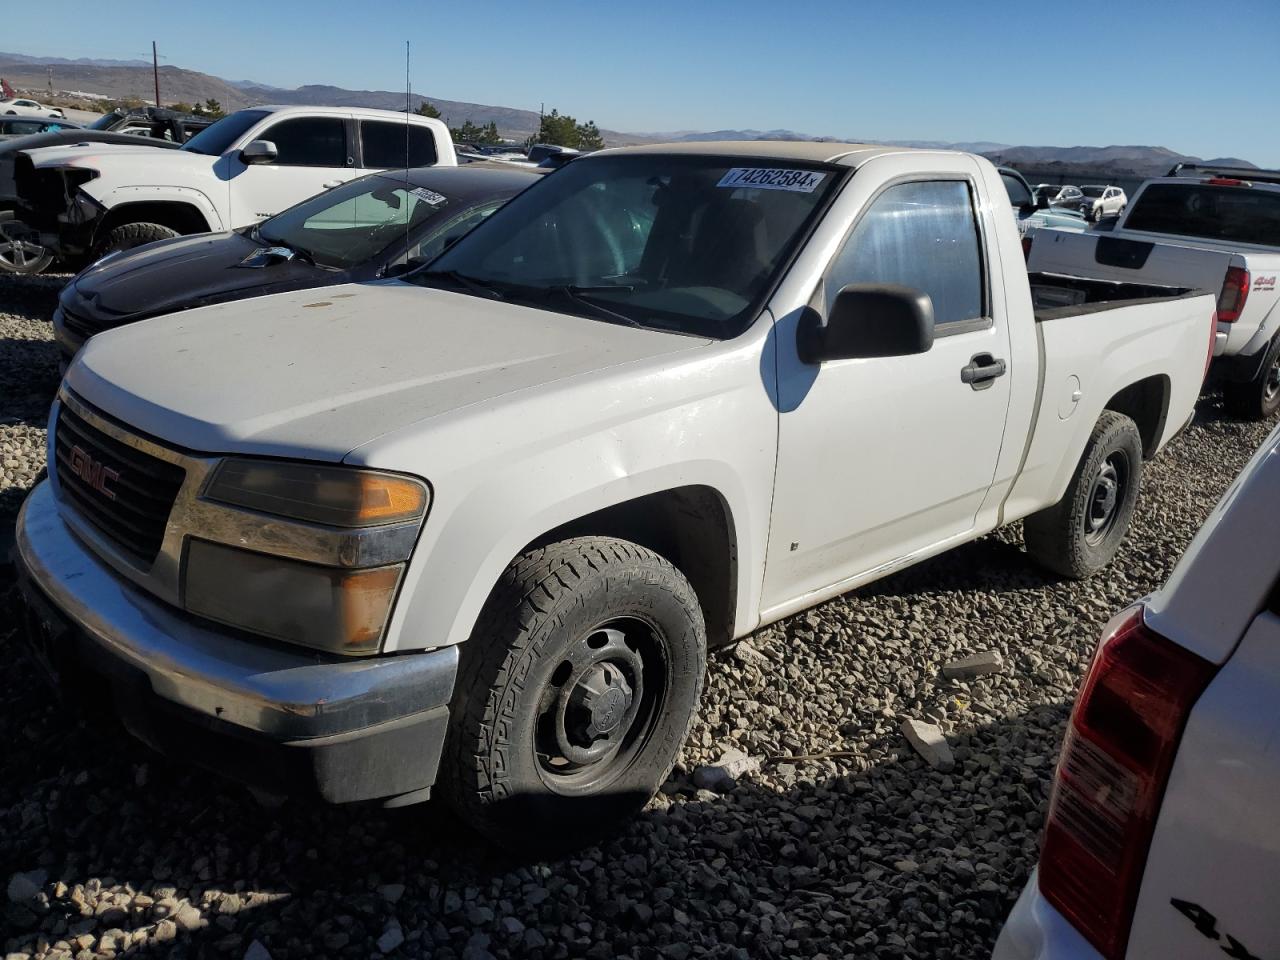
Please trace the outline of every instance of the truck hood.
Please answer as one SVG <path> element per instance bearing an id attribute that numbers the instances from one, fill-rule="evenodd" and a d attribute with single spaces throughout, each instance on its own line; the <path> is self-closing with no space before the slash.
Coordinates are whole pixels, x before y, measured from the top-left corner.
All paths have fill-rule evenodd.
<path id="1" fill-rule="evenodd" d="M 24 150 L 36 168 L 63 166 L 72 166 L 95 169 L 114 158 L 121 158 L 136 164 L 136 158 L 145 157 L 148 171 L 189 167 L 210 167 L 218 158 L 179 149 L 158 151 L 154 146 L 119 143 L 91 143 L 83 146 L 77 140 L 70 145 Z M 148 182 L 161 183 L 152 177 Z"/>
<path id="2" fill-rule="evenodd" d="M 701 347 L 706 340 L 622 326 L 392 281 L 280 294 L 158 317 L 98 335 L 83 347 L 67 374 L 66 384 L 83 398 L 134 429 L 187 449 L 215 453 L 244 453 L 337 461 L 359 446 L 386 433 L 490 399 L 619 365 Z"/>
<path id="3" fill-rule="evenodd" d="M 243 266 L 244 259 L 263 250 L 263 245 L 238 232 L 185 236 L 150 244 L 91 266 L 75 278 L 59 297 L 65 309 L 90 320 L 95 329 L 105 329 L 159 314 L 241 298 L 324 285 L 347 279 L 345 274 L 317 267 L 302 260 L 274 260 L 259 268 Z"/>

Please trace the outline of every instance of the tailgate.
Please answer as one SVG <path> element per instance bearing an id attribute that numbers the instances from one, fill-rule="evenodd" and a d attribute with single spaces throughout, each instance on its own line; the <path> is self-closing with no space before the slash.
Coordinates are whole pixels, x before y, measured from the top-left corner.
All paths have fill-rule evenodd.
<path id="1" fill-rule="evenodd" d="M 1201 697 L 1191 713 L 1167 787 L 1145 871 L 1126 956 L 1137 957 L 1271 960 L 1280 956 L 1280 923 L 1275 922 L 1280 898 L 1280 818 L 1276 817 L 1280 786 L 1280 617 L 1267 610 L 1255 619 L 1236 650 Z"/>
<path id="2" fill-rule="evenodd" d="M 1053 230 L 1041 230 L 1036 235 L 1028 261 L 1028 271 L 1060 274 L 1113 281 L 1144 283 L 1206 290 L 1216 295 L 1221 291 L 1232 254 L 1223 251 L 1129 238 L 1121 235 L 1095 232 L 1077 233 Z"/>

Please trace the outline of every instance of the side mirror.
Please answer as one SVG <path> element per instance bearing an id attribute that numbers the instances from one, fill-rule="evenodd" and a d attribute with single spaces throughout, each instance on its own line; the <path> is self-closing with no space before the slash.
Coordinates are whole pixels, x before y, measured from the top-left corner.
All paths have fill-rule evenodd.
<path id="1" fill-rule="evenodd" d="M 810 310 L 801 323 L 798 333 L 798 351 L 801 359 L 808 364 L 835 360 L 913 355 L 930 351 L 934 337 L 934 316 L 931 298 L 922 291 L 897 284 L 849 284 L 839 291 L 824 323 L 818 312 Z"/>
<path id="2" fill-rule="evenodd" d="M 1050 198 L 1047 192 L 1042 192 L 1035 195 L 1035 208 L 1039 210 L 1044 210 L 1050 208 Z"/>
<path id="3" fill-rule="evenodd" d="M 271 163 L 275 161 L 278 155 L 277 147 L 273 142 L 265 140 L 253 140 L 240 151 L 240 159 L 247 164 L 254 164 Z"/>

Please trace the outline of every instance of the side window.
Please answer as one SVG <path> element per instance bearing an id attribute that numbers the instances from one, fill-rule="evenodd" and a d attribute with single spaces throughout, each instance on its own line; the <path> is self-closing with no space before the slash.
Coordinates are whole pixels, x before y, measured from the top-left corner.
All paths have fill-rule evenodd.
<path id="1" fill-rule="evenodd" d="M 281 165 L 335 167 L 346 167 L 348 154 L 346 143 L 345 123 L 341 117 L 303 117 L 285 120 L 270 127 L 257 138 L 275 143 L 278 153 L 276 164 Z"/>
<path id="2" fill-rule="evenodd" d="M 962 181 L 923 181 L 903 183 L 886 189 L 864 213 L 828 270 L 825 285 L 827 311 L 839 290 L 849 283 L 894 283 L 921 290 L 931 296 L 937 327 L 984 317 L 983 271 L 974 208 L 968 185 Z"/>
<path id="3" fill-rule="evenodd" d="M 381 121 L 361 120 L 360 128 L 363 151 L 363 167 L 370 169 L 377 169 L 426 166 L 435 165 L 437 158 L 434 136 L 430 128 L 420 124 L 400 124 Z"/>
<path id="4" fill-rule="evenodd" d="M 1001 178 L 1010 200 L 1014 207 L 1034 205 L 1034 201 L 1028 188 L 1017 178 L 1007 174 L 1001 174 Z"/>

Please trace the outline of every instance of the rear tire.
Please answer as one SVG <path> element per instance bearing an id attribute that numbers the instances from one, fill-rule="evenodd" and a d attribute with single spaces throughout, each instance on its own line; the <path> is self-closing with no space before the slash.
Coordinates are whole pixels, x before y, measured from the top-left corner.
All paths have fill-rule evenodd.
<path id="1" fill-rule="evenodd" d="M 1224 384 L 1224 405 L 1229 413 L 1241 419 L 1262 420 L 1272 416 L 1280 407 L 1280 336 L 1277 336 L 1268 346 L 1258 374 L 1252 380 L 1241 383 L 1229 382 Z"/>
<path id="2" fill-rule="evenodd" d="M 94 250 L 93 259 L 99 259 L 113 252 L 131 249 L 145 244 L 177 237 L 179 232 L 161 224 L 145 222 L 136 222 L 118 226 L 111 230 Z"/>
<path id="3" fill-rule="evenodd" d="M 1065 577 L 1082 580 L 1101 570 L 1113 559 L 1127 532 L 1139 492 L 1143 462 L 1142 439 L 1132 418 L 1112 411 L 1104 411 L 1097 422 L 1065 494 L 1059 502 L 1027 518 L 1024 522 L 1024 540 L 1028 551 L 1038 563 Z"/>
<path id="4" fill-rule="evenodd" d="M 543 854 L 568 850 L 596 840 L 620 820 L 636 813 L 668 778 L 697 710 L 706 666 L 706 632 L 698 600 L 684 576 L 659 555 L 628 541 L 588 536 L 532 550 L 512 562 L 495 587 L 469 640 L 464 644 L 441 777 L 444 796 L 460 817 L 497 845 Z"/>

